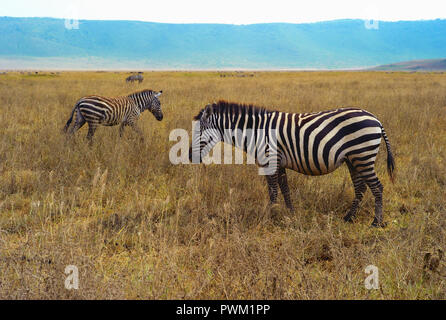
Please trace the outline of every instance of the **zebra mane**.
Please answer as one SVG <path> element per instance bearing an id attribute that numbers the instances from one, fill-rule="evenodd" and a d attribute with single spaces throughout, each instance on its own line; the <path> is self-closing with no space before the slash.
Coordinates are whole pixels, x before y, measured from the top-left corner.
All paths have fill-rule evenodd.
<path id="1" fill-rule="evenodd" d="M 213 113 L 217 113 L 221 114 L 225 113 L 234 114 L 240 114 L 257 115 L 272 112 L 272 110 L 268 110 L 263 107 L 259 107 L 252 104 L 241 104 L 233 102 L 229 102 L 224 100 L 220 100 L 216 103 L 213 103 L 212 106 Z M 206 108 L 203 108 L 194 118 L 194 120 L 200 120 Z"/>
<path id="2" fill-rule="evenodd" d="M 145 89 L 143 90 L 129 94 L 128 96 L 129 98 L 140 95 L 144 93 L 149 93 L 149 95 L 155 91 L 149 89 Z"/>

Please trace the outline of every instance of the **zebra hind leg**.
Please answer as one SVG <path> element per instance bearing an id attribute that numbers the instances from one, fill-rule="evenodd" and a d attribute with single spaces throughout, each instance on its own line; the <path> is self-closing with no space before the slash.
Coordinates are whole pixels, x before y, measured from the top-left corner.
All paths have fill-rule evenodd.
<path id="1" fill-rule="evenodd" d="M 78 118 L 77 116 L 76 121 L 73 127 L 69 130 L 69 134 L 71 135 L 73 134 L 81 128 L 86 122 L 86 121 L 83 117 L 78 115 Z"/>
<path id="2" fill-rule="evenodd" d="M 76 114 L 76 120 L 73 125 L 68 132 L 68 134 L 72 135 L 73 134 L 78 130 L 83 127 L 83 125 L 86 123 L 85 119 L 80 112 L 78 108 Z"/>
<path id="3" fill-rule="evenodd" d="M 122 122 L 119 128 L 119 134 L 121 138 L 122 138 L 124 131 L 125 126 L 124 122 Z"/>
<path id="4" fill-rule="evenodd" d="M 372 227 L 385 227 L 385 223 L 383 221 L 383 186 L 377 176 L 375 171 L 373 167 L 371 169 L 369 168 L 366 172 L 362 172 L 361 175 L 368 187 L 370 188 L 375 199 L 375 217 L 372 223 Z"/>
<path id="5" fill-rule="evenodd" d="M 97 125 L 95 124 L 93 124 L 89 122 L 89 127 L 88 132 L 86 137 L 90 145 L 92 145 L 93 137 L 95 132 L 97 128 Z"/>
<path id="6" fill-rule="evenodd" d="M 385 223 L 383 221 L 383 186 L 377 178 L 377 182 L 372 184 L 368 184 L 375 198 L 375 217 L 372 223 L 372 226 L 377 227 L 385 227 Z"/>
<path id="7" fill-rule="evenodd" d="M 294 211 L 294 210 L 290 197 L 290 192 L 287 180 L 286 169 L 284 168 L 280 168 L 278 174 L 278 183 L 284 198 L 286 206 L 290 211 Z"/>
<path id="8" fill-rule="evenodd" d="M 349 169 L 350 174 L 353 184 L 355 193 L 355 197 L 353 201 L 352 205 L 349 211 L 344 217 L 344 221 L 348 222 L 352 222 L 355 217 L 359 207 L 359 205 L 367 188 L 366 184 L 357 171 L 352 165 L 350 161 L 346 161 L 347 165 Z"/>

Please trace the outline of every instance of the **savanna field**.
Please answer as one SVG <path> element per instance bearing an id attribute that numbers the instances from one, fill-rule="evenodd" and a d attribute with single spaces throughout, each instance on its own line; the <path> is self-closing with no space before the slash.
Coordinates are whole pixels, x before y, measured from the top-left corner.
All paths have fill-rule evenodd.
<path id="1" fill-rule="evenodd" d="M 22 73 L 16 72 L 0 76 L 0 299 L 446 299 L 446 260 L 442 255 L 446 248 L 446 73 L 335 72 L 144 72 L 144 83 L 126 84 L 128 73 L 102 72 Z M 172 129 L 181 128 L 191 132 L 191 119 L 208 103 L 220 99 L 247 103 L 287 112 L 310 112 L 349 106 L 361 107 L 375 114 L 386 129 L 396 161 L 396 182 L 392 184 L 386 172 L 386 151 L 382 142 L 377 162 L 377 172 L 384 186 L 384 228 L 371 228 L 375 200 L 368 189 L 354 225 L 345 223 L 342 218 L 350 207 L 355 192 L 346 165 L 331 174 L 319 177 L 310 177 L 287 171 L 295 213 L 288 213 L 280 193 L 278 204 L 270 208 L 266 182 L 254 165 L 171 165 L 168 152 L 175 142 L 168 139 Z M 142 114 L 138 124 L 146 136 L 143 142 L 129 127 L 120 139 L 118 127 L 98 127 L 92 148 L 86 142 L 87 125 L 70 140 L 61 131 L 76 101 L 82 96 L 93 94 L 108 96 L 126 95 L 145 88 L 164 91 L 160 98 L 165 118 L 159 123 L 148 111 Z M 79 290 L 66 290 L 65 267 L 73 264 L 79 269 Z M 367 290 L 364 284 L 368 264 L 379 268 L 379 290 Z"/>

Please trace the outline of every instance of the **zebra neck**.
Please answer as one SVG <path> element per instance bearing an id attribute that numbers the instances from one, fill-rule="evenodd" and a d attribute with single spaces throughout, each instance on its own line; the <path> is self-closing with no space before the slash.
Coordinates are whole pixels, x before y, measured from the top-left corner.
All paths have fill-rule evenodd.
<path id="1" fill-rule="evenodd" d="M 141 113 L 145 110 L 145 106 L 146 104 L 144 100 L 144 97 L 137 94 L 132 94 L 132 95 L 128 97 L 131 99 L 137 108 L 140 112 Z"/>
<path id="2" fill-rule="evenodd" d="M 221 116 L 222 118 L 219 119 L 219 124 L 223 123 L 222 130 L 243 130 L 241 131 L 250 130 L 254 130 L 263 129 L 262 126 L 265 126 L 267 119 L 271 118 L 274 113 L 277 118 L 277 112 L 266 112 L 262 114 L 250 114 L 244 113 L 236 115 L 225 114 Z"/>
<path id="3" fill-rule="evenodd" d="M 244 149 L 247 147 L 241 143 L 241 137 L 251 137 L 252 134 L 259 129 L 261 129 L 261 125 L 269 115 L 266 113 L 262 115 L 242 113 L 237 115 L 225 114 L 221 115 L 216 121 L 217 122 L 217 126 L 223 137 L 224 142 L 232 144 L 236 147 Z"/>

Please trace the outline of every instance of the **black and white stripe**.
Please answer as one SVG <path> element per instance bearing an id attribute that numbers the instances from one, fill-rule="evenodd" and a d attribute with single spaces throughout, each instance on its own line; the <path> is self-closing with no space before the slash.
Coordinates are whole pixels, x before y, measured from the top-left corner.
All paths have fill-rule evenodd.
<path id="1" fill-rule="evenodd" d="M 163 91 L 156 92 L 151 90 L 145 90 L 122 97 L 110 98 L 99 96 L 87 96 L 80 99 L 76 104 L 72 111 L 71 116 L 64 127 L 64 131 L 67 132 L 71 124 L 75 111 L 76 113 L 76 120 L 74 125 L 68 133 L 72 134 L 78 130 L 87 122 L 89 126 L 87 137 L 91 142 L 96 129 L 99 125 L 112 126 L 120 124 L 120 135 L 122 135 L 125 126 L 130 126 L 142 136 L 142 132 L 137 126 L 137 121 L 141 113 L 148 109 L 159 122 L 163 119 L 163 115 L 159 98 Z"/>
<path id="2" fill-rule="evenodd" d="M 345 108 L 314 113 L 305 113 L 301 114 L 272 111 L 248 105 L 220 101 L 205 107 L 195 118 L 199 123 L 193 138 L 193 145 L 190 151 L 190 159 L 197 157 L 200 161 L 220 141 L 231 143 L 249 153 L 259 162 L 259 147 L 264 149 L 268 143 L 269 152 L 278 155 L 273 164 L 274 170 L 266 176 L 271 203 L 276 203 L 279 185 L 288 208 L 292 208 L 285 169 L 290 169 L 308 175 L 324 175 L 332 172 L 345 162 L 349 168 L 355 191 L 355 198 L 348 214 L 343 218 L 347 221 L 352 221 L 368 185 L 375 198 L 375 213 L 374 226 L 382 225 L 382 199 L 383 187 L 375 172 L 375 160 L 383 137 L 387 151 L 387 162 L 388 172 L 393 182 L 394 161 L 388 139 L 382 124 L 372 113 L 356 108 Z M 254 132 L 253 137 L 248 137 L 247 131 Z M 276 138 L 273 144 L 272 132 Z"/>

